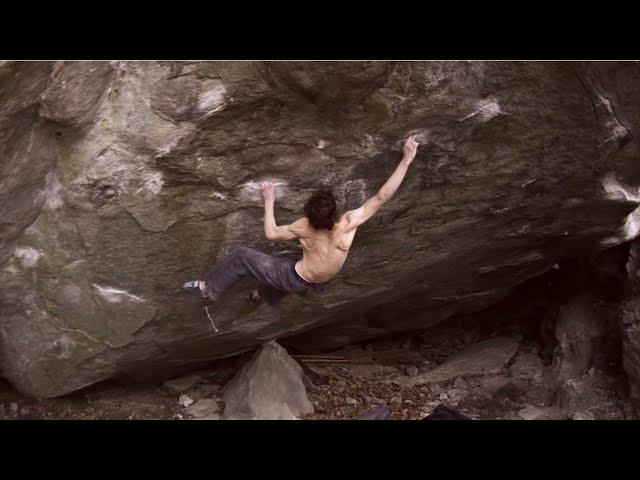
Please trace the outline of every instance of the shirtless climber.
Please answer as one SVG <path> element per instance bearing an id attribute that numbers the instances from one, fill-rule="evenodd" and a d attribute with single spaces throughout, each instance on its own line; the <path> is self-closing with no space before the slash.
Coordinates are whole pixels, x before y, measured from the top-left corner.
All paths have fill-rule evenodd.
<path id="1" fill-rule="evenodd" d="M 403 146 L 403 156 L 394 172 L 377 193 L 358 208 L 339 215 L 335 199 L 330 190 L 320 190 L 310 197 L 304 208 L 305 216 L 289 225 L 276 226 L 274 214 L 275 184 L 266 182 L 261 185 L 265 203 L 264 232 L 268 240 L 288 240 L 299 239 L 303 249 L 303 258 L 298 261 L 268 255 L 246 247 L 238 247 L 229 254 L 211 271 L 205 275 L 204 280 L 196 280 L 185 283 L 183 288 L 192 293 L 216 301 L 221 293 L 229 289 L 241 278 L 251 274 L 261 283 L 260 290 L 254 290 L 251 295 L 252 300 L 257 301 L 263 298 L 271 305 L 276 305 L 288 292 L 301 295 L 322 290 L 324 285 L 339 272 L 345 261 L 358 227 L 371 218 L 394 194 L 401 184 L 410 165 L 415 157 L 418 145 L 414 135 L 406 139 Z"/>

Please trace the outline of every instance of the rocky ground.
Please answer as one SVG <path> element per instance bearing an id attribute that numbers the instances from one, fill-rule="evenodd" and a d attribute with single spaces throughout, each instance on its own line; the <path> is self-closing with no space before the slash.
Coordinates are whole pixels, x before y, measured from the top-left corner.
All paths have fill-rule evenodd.
<path id="1" fill-rule="evenodd" d="M 315 359 L 307 360 L 289 351 L 302 367 L 300 374 L 304 386 L 294 393 L 295 386 L 278 387 L 276 394 L 288 398 L 307 395 L 315 412 L 296 416 L 306 419 L 355 419 L 383 404 L 388 405 L 393 420 L 422 419 L 442 403 L 474 419 L 629 419 L 634 417 L 627 399 L 624 376 L 617 365 L 594 365 L 583 377 L 573 381 L 570 401 L 558 402 L 557 385 L 551 360 L 539 344 L 520 326 L 459 330 L 460 326 L 448 325 L 425 334 L 350 346 Z M 103 383 L 65 397 L 37 401 L 20 396 L 5 382 L 0 383 L 0 419 L 106 419 L 129 420 L 157 419 L 174 420 L 224 418 L 225 403 L 222 398 L 225 386 L 244 363 L 251 362 L 251 352 L 159 384 Z M 271 373 L 275 367 L 272 359 L 267 367 Z"/>
<path id="2" fill-rule="evenodd" d="M 338 364 L 310 367 L 326 381 L 309 389 L 309 394 L 316 411 L 305 418 L 324 419 L 355 419 L 382 403 L 388 403 L 393 419 L 421 419 L 428 415 L 439 404 L 447 405 L 474 419 L 625 419 L 634 417 L 626 396 L 623 375 L 612 365 L 605 371 L 593 367 L 582 381 L 589 385 L 580 392 L 581 404 L 574 403 L 574 412 L 559 408 L 556 401 L 555 384 L 552 363 L 541 358 L 539 346 L 523 337 L 520 331 L 494 332 L 483 337 L 477 332 L 456 338 L 447 334 L 373 343 L 363 347 L 352 347 L 341 352 L 346 356 L 356 356 L 363 350 L 403 348 L 415 355 L 414 362 L 401 364 Z M 474 352 L 470 346 L 485 344 L 487 339 L 501 340 L 507 346 L 492 356 L 487 350 Z M 428 373 L 445 372 L 440 381 L 428 381 Z"/>

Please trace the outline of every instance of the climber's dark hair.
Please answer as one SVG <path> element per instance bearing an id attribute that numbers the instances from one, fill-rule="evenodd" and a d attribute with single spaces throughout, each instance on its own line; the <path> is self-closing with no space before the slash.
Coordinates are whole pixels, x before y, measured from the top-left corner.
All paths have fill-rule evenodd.
<path id="1" fill-rule="evenodd" d="M 315 229 L 326 229 L 331 230 L 334 224 L 337 222 L 339 214 L 335 198 L 330 189 L 321 189 L 314 193 L 307 201 L 304 208 L 304 212 L 310 223 Z"/>

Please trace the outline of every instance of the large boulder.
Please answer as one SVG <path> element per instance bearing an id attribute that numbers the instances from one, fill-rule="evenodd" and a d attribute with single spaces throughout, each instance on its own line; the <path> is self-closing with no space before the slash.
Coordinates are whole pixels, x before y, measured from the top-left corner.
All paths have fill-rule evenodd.
<path id="1" fill-rule="evenodd" d="M 192 366 L 251 349 L 276 337 L 304 351 L 318 351 L 395 332 L 419 330 L 457 315 L 484 309 L 510 294 L 518 284 L 549 269 L 561 259 L 592 253 L 629 240 L 638 234 L 638 161 L 637 128 L 640 123 L 640 70 L 635 63 L 478 62 L 2 62 L 0 66 L 0 359 L 3 374 L 22 392 L 39 397 L 58 396 L 111 377 L 125 375 L 174 375 Z M 403 185 L 389 204 L 358 232 L 345 268 L 323 293 L 307 298 L 287 297 L 279 310 L 246 302 L 245 282 L 210 309 L 212 324 L 198 299 L 182 293 L 183 281 L 200 277 L 224 255 L 241 243 L 276 255 L 297 257 L 301 249 L 293 243 L 271 243 L 262 236 L 262 204 L 257 182 L 268 178 L 278 182 L 277 221 L 288 222 L 300 217 L 303 200 L 320 185 L 331 185 L 344 208 L 354 208 L 379 188 L 399 160 L 401 139 L 415 132 L 422 145 Z"/>
<path id="2" fill-rule="evenodd" d="M 270 341 L 259 349 L 251 360 L 245 364 L 226 386 L 223 397 L 225 404 L 223 419 L 230 420 L 292 420 L 299 419 L 303 414 L 313 413 L 314 409 L 308 398 L 303 380 L 303 371 L 299 364 L 275 341 Z"/>

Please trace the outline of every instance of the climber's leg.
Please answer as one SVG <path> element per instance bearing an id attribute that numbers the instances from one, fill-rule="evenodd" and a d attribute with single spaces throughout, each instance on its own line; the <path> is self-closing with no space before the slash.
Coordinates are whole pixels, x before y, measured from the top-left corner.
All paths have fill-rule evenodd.
<path id="1" fill-rule="evenodd" d="M 258 295 L 259 299 L 263 299 L 269 304 L 274 306 L 280 303 L 280 302 L 289 292 L 274 288 L 268 285 L 260 284 L 257 290 Z"/>
<path id="2" fill-rule="evenodd" d="M 246 247 L 240 247 L 235 249 L 228 255 L 211 271 L 205 275 L 205 291 L 210 299 L 217 300 L 220 294 L 229 289 L 241 278 L 251 275 L 259 281 L 262 285 L 260 293 L 264 299 L 276 299 L 282 295 L 274 292 L 279 289 L 284 294 L 288 291 L 287 286 L 281 282 L 280 274 L 284 264 L 289 265 L 292 260 L 271 256 Z"/>
<path id="3" fill-rule="evenodd" d="M 240 247 L 235 249 L 228 255 L 211 271 L 205 275 L 204 284 L 197 281 L 185 283 L 194 287 L 188 290 L 197 294 L 196 286 L 203 290 L 210 299 L 217 300 L 222 293 L 230 289 L 241 278 L 251 275 L 260 282 L 260 287 L 257 292 L 252 292 L 250 298 L 256 302 L 263 298 L 271 304 L 278 304 L 287 293 L 295 293 L 301 295 L 322 291 L 324 284 L 311 284 L 300 277 L 295 270 L 295 261 L 290 259 L 268 255 L 246 247 Z"/>

